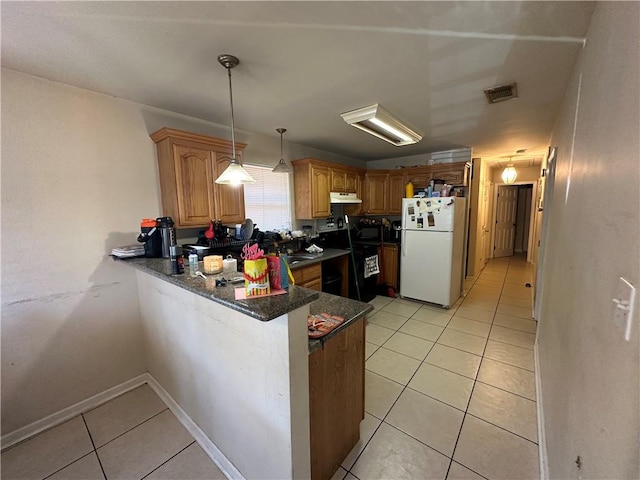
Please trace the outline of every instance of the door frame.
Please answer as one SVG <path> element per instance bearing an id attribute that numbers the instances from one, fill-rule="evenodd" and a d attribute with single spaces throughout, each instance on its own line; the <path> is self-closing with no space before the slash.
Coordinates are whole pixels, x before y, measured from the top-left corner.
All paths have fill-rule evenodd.
<path id="1" fill-rule="evenodd" d="M 491 244 L 493 248 L 490 249 L 490 258 L 494 258 L 495 238 L 495 224 L 497 216 L 497 202 L 499 187 L 502 186 L 517 186 L 532 185 L 532 193 L 528 240 L 527 241 L 527 262 L 532 263 L 532 250 L 530 247 L 534 241 L 533 236 L 535 221 L 535 214 L 537 211 L 537 206 L 535 201 L 537 193 L 537 182 L 529 181 L 524 181 L 522 182 L 516 182 L 509 184 L 503 182 L 499 183 L 494 183 L 493 210 L 491 220 Z"/>

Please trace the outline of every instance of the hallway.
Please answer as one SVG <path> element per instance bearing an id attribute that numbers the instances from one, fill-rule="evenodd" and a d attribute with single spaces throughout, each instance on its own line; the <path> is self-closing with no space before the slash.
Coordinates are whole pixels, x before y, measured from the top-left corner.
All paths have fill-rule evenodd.
<path id="1" fill-rule="evenodd" d="M 531 318 L 531 289 L 524 285 L 531 280 L 531 267 L 522 256 L 491 260 L 477 278 L 467 280 L 465 288 L 469 293 L 449 311 L 407 300 L 378 297 L 370 302 L 377 307 L 367 327 L 365 419 L 361 425 L 361 442 L 343 463 L 334 478 L 359 479 L 405 478 L 490 479 L 539 478 L 533 346 L 536 324 Z"/>

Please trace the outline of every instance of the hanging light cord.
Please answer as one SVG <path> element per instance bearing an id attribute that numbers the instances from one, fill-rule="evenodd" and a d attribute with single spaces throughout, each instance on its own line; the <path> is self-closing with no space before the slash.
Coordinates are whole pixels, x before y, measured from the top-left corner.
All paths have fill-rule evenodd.
<path id="1" fill-rule="evenodd" d="M 230 97 L 231 113 L 231 128 L 232 150 L 232 156 L 231 163 L 237 163 L 235 142 L 234 127 L 234 117 L 233 96 L 232 89 L 231 72 L 231 68 L 227 67 L 228 72 L 229 86 Z"/>

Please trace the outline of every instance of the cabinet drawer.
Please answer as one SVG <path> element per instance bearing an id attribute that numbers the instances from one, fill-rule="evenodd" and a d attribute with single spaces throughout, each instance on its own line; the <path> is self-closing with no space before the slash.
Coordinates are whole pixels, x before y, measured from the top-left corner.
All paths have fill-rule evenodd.
<path id="1" fill-rule="evenodd" d="M 296 285 L 303 286 L 307 286 L 303 284 L 305 284 L 321 278 L 322 272 L 321 262 L 316 264 L 312 265 L 298 269 L 292 271 Z"/>

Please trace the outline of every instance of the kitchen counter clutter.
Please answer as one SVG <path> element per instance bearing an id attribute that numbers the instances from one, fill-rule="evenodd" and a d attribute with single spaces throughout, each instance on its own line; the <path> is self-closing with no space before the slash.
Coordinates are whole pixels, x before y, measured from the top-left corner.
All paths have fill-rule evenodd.
<path id="1" fill-rule="evenodd" d="M 119 260 L 137 269 L 194 293 L 261 321 L 269 321 L 312 302 L 319 297 L 319 293 L 315 291 L 293 285 L 289 287 L 288 294 L 263 297 L 240 300 L 235 300 L 235 288 L 244 284 L 228 284 L 224 286 L 215 287 L 215 278 L 223 278 L 225 274 L 211 275 L 206 280 L 198 276 L 194 277 L 190 276 L 188 267 L 182 275 L 171 275 L 171 266 L 169 260 L 161 258 L 147 258 L 140 257 L 132 259 Z"/>

